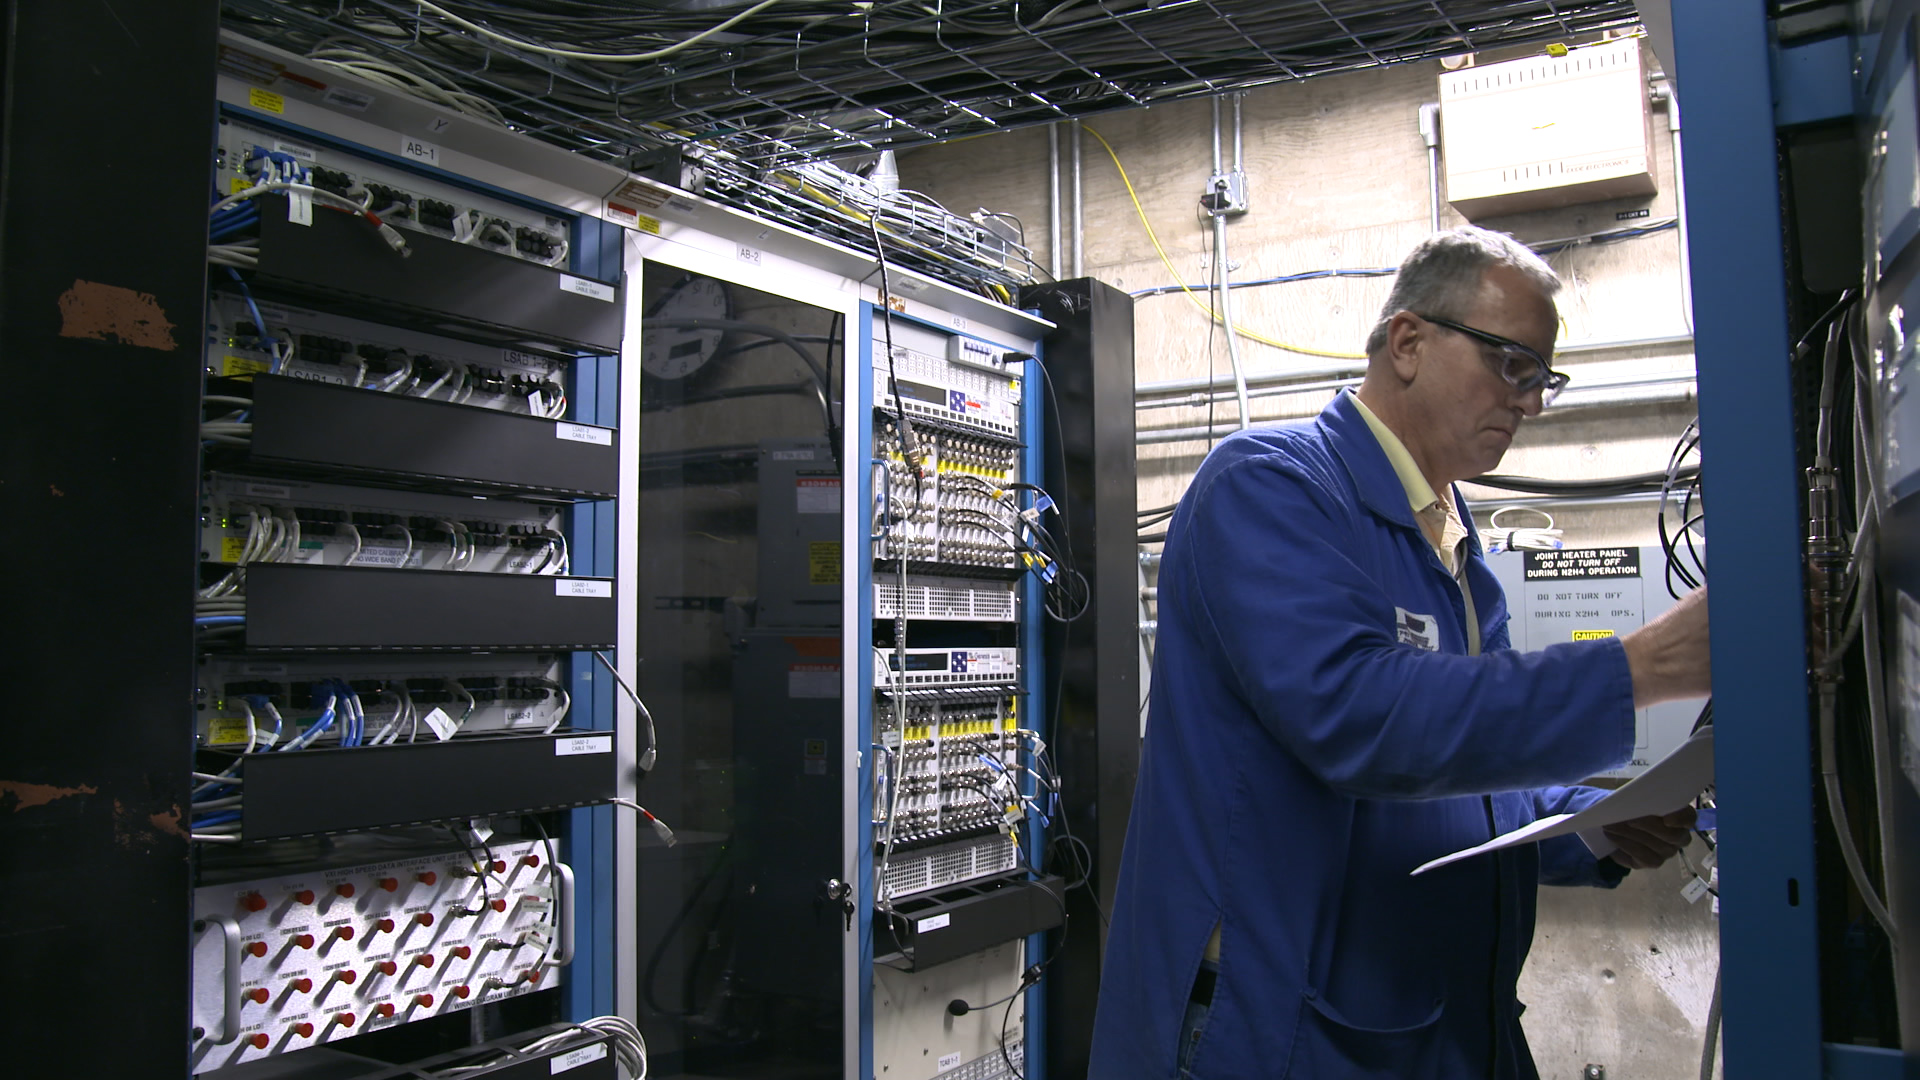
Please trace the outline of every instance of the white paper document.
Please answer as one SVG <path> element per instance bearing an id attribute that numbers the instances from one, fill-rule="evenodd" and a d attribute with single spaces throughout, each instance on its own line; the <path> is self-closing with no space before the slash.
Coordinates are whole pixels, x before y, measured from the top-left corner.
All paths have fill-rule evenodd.
<path id="1" fill-rule="evenodd" d="M 1714 767 L 1712 727 L 1696 733 L 1648 771 L 1578 813 L 1545 817 L 1487 842 L 1432 860 L 1412 871 L 1413 875 L 1487 852 L 1579 832 L 1599 856 L 1611 849 L 1599 833 L 1602 827 L 1640 817 L 1666 815 L 1686 806 L 1713 781 Z"/>

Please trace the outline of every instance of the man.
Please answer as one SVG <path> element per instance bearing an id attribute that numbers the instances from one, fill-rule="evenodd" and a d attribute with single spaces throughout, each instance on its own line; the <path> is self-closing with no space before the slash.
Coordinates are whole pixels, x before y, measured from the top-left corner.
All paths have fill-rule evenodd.
<path id="1" fill-rule="evenodd" d="M 1469 227 L 1427 239 L 1408 257 L 1368 342 L 1369 368 L 1358 393 L 1343 393 L 1310 424 L 1235 433 L 1208 455 L 1171 522 L 1159 581 L 1160 619 L 1149 724 L 1107 949 L 1090 1071 L 1093 1078 L 1534 1078 L 1514 988 L 1532 936 L 1536 883 L 1613 885 L 1631 868 L 1657 865 L 1685 843 L 1691 810 L 1610 830 L 1620 850 L 1600 860 L 1575 836 L 1514 848 L 1410 877 L 1413 867 L 1550 814 L 1583 808 L 1602 792 L 1559 786 L 1624 764 L 1634 744 L 1634 707 L 1708 692 L 1704 591 L 1626 639 L 1564 644 L 1527 655 L 1509 649 L 1506 605 L 1453 484 L 1495 469 L 1523 418 L 1537 415 L 1566 379 L 1548 367 L 1556 334 L 1555 275 L 1537 256 L 1504 235 Z"/>

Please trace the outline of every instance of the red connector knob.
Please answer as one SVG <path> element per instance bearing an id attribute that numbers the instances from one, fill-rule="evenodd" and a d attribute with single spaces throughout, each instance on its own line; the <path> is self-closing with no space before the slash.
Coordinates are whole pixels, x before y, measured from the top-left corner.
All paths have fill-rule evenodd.
<path id="1" fill-rule="evenodd" d="M 451 955 L 463 960 L 471 958 L 471 948 L 464 945 L 454 947 L 451 951 Z"/>
<path id="2" fill-rule="evenodd" d="M 373 966 L 380 973 L 389 976 L 395 975 L 399 967 L 392 961 L 380 961 Z"/>
<path id="3" fill-rule="evenodd" d="M 416 955 L 413 959 L 412 963 L 417 966 L 426 967 L 433 967 L 435 960 L 433 954 L 429 953 L 422 953 Z"/>
<path id="4" fill-rule="evenodd" d="M 340 982 L 349 985 L 354 985 L 357 981 L 357 973 L 351 969 L 342 969 L 335 974 Z"/>
<path id="5" fill-rule="evenodd" d="M 522 864 L 528 867 L 537 868 L 540 864 L 540 856 L 533 854 L 528 854 L 521 859 Z"/>
<path id="6" fill-rule="evenodd" d="M 355 933 L 354 929 L 350 926 L 343 925 L 335 928 L 332 936 L 341 940 L 350 940 L 354 937 Z"/>
<path id="7" fill-rule="evenodd" d="M 434 921 L 434 917 L 432 913 L 428 912 L 421 912 L 416 914 L 415 921 L 419 924 L 425 926 L 431 926 Z"/>
<path id="8" fill-rule="evenodd" d="M 504 873 L 508 865 L 505 860 L 497 859 L 492 861 L 491 866 L 494 873 Z"/>
<path id="9" fill-rule="evenodd" d="M 335 1014 L 334 1019 L 339 1025 L 346 1028 L 350 1028 L 355 1025 L 357 1018 L 355 1014 L 351 1012 L 344 1012 Z"/>
<path id="10" fill-rule="evenodd" d="M 491 901 L 491 906 L 495 912 L 504 912 L 508 907 L 507 901 L 503 898 L 496 898 Z"/>
<path id="11" fill-rule="evenodd" d="M 315 901 L 315 895 L 313 891 L 308 889 L 303 889 L 294 893 L 294 898 L 299 904 L 306 905 L 312 905 Z"/>
<path id="12" fill-rule="evenodd" d="M 464 984 L 453 987 L 451 992 L 456 998 L 465 999 L 470 995 L 470 988 Z"/>
<path id="13" fill-rule="evenodd" d="M 375 1015 L 382 1018 L 391 1018 L 395 1013 L 395 1007 L 390 1003 L 381 1003 L 374 1008 Z"/>
<path id="14" fill-rule="evenodd" d="M 297 947 L 303 949 L 309 949 L 313 948 L 315 941 L 312 935 L 303 933 L 297 935 L 292 939 L 292 943 Z"/>
<path id="15" fill-rule="evenodd" d="M 424 1008 L 432 1008 L 434 1004 L 434 996 L 429 993 L 423 993 L 416 996 L 414 1001 L 417 1006 Z"/>
<path id="16" fill-rule="evenodd" d="M 244 953 L 257 958 L 262 958 L 266 956 L 269 950 L 267 944 L 263 941 L 255 941 L 245 945 L 243 948 Z"/>
<path id="17" fill-rule="evenodd" d="M 248 1038 L 247 1043 L 257 1050 L 266 1050 L 270 1044 L 270 1038 L 264 1033 L 258 1033 Z"/>
<path id="18" fill-rule="evenodd" d="M 265 910 L 269 904 L 266 898 L 257 892 L 248 892 L 242 899 L 242 905 L 248 912 L 259 912 Z"/>
<path id="19" fill-rule="evenodd" d="M 350 898 L 354 896 L 356 891 L 353 884 L 344 882 L 335 887 L 336 894 L 344 898 Z"/>
<path id="20" fill-rule="evenodd" d="M 437 874 L 433 871 L 426 871 L 417 874 L 417 880 L 423 884 L 431 886 L 437 883 Z"/>
<path id="21" fill-rule="evenodd" d="M 243 999 L 258 1004 L 266 1004 L 270 999 L 270 992 L 264 988 L 257 988 L 244 992 Z"/>
<path id="22" fill-rule="evenodd" d="M 527 977 L 529 983 L 537 984 L 541 980 L 542 972 L 539 968 L 533 968 L 528 970 Z"/>
<path id="23" fill-rule="evenodd" d="M 377 883 L 378 887 L 386 891 L 392 892 L 397 890 L 399 883 L 398 878 L 389 877 L 379 879 Z"/>
<path id="24" fill-rule="evenodd" d="M 383 918 L 375 922 L 372 926 L 370 932 L 376 934 L 382 932 L 390 932 L 394 930 L 395 925 L 392 920 Z"/>
<path id="25" fill-rule="evenodd" d="M 312 983 L 310 979 L 306 978 L 298 978 L 291 981 L 289 985 L 292 991 L 304 994 L 312 991 Z"/>
<path id="26" fill-rule="evenodd" d="M 293 1025 L 292 1030 L 294 1034 L 301 1038 L 311 1038 L 314 1032 L 313 1026 L 310 1023 L 302 1022 Z"/>

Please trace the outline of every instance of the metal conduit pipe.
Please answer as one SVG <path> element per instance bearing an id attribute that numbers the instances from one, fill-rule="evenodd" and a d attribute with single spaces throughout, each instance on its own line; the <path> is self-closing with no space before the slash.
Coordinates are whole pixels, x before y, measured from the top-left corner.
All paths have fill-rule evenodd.
<path id="1" fill-rule="evenodd" d="M 1317 379 L 1363 374 L 1366 367 L 1366 361 L 1342 361 L 1289 368 L 1285 371 L 1254 374 L 1248 377 L 1248 386 L 1266 386 L 1304 379 Z M 1689 334 L 1640 338 L 1570 343 L 1555 350 L 1556 357 L 1691 344 L 1694 338 Z M 1206 390 L 1210 388 L 1231 389 L 1234 385 L 1231 375 L 1217 375 L 1210 378 L 1193 378 L 1136 384 L 1136 398 Z"/>
<path id="2" fill-rule="evenodd" d="M 1669 385 L 1653 383 L 1615 388 L 1593 388 L 1578 396 L 1569 388 L 1545 415 L 1550 418 L 1589 408 L 1680 403 L 1696 399 L 1697 393 L 1692 377 L 1675 377 Z M 1204 441 L 1232 434 L 1238 428 L 1197 426 L 1181 428 L 1141 429 L 1136 432 L 1136 445 Z M 1358 379 L 1323 385 L 1317 389 L 1328 390 L 1358 384 Z M 1298 420 L 1278 420 L 1254 426 L 1275 428 Z"/>
<path id="3" fill-rule="evenodd" d="M 1681 113 L 1677 98 L 1670 84 L 1666 95 L 1672 150 L 1676 224 L 1682 316 L 1689 333 L 1693 331 L 1692 299 L 1683 149 L 1681 126 Z"/>
<path id="4" fill-rule="evenodd" d="M 1081 122 L 1077 119 L 1070 122 L 1071 188 L 1072 273 L 1074 278 L 1084 277 L 1083 226 L 1083 186 Z"/>
<path id="5" fill-rule="evenodd" d="M 1593 394 L 1634 387 L 1667 386 L 1692 382 L 1694 378 L 1692 371 L 1687 371 L 1575 384 L 1569 387 L 1556 402 L 1556 410 L 1561 404 L 1571 402 L 1577 406 Z M 1262 398 L 1337 389 L 1360 384 L 1360 377 L 1289 384 L 1250 391 L 1249 397 Z M 1176 407 L 1202 407 L 1231 400 L 1227 394 L 1195 392 L 1186 396 L 1137 400 L 1135 407 L 1137 411 Z"/>
<path id="6" fill-rule="evenodd" d="M 1050 193 L 1049 198 L 1050 223 L 1049 268 L 1051 276 L 1056 280 L 1060 280 L 1062 267 L 1062 170 L 1061 163 L 1059 122 L 1048 125 Z"/>
<path id="7" fill-rule="evenodd" d="M 1239 339 L 1232 316 L 1230 294 L 1229 265 L 1226 242 L 1227 224 L 1224 213 L 1214 212 L 1212 218 L 1216 287 L 1220 322 L 1225 332 L 1238 412 L 1239 428 L 1244 429 L 1251 426 L 1250 404 Z M 1221 176 L 1223 169 L 1221 146 L 1221 105 L 1219 96 L 1212 99 L 1212 119 L 1213 176 Z"/>
<path id="8" fill-rule="evenodd" d="M 1426 103 L 1419 108 L 1419 129 L 1428 153 L 1430 200 L 1430 231 L 1437 234 L 1440 230 L 1441 200 L 1441 188 L 1439 174 L 1440 146 L 1439 115 L 1440 107 L 1438 103 Z"/>

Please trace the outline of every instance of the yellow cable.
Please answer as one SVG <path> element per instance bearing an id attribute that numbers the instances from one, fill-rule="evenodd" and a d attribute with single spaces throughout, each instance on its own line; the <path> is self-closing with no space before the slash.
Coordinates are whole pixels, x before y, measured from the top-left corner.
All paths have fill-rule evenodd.
<path id="1" fill-rule="evenodd" d="M 1192 289 L 1186 285 L 1166 254 L 1139 200 L 1136 192 L 1117 154 L 1105 138 L 1089 126 L 1083 124 L 1082 129 L 1093 136 L 1104 148 L 1115 165 L 1124 184 L 1133 206 L 1158 256 L 1189 301 L 1206 314 L 1216 324 L 1225 325 L 1225 321 L 1210 304 L 1202 304 L 1196 297 Z M 1246 338 L 1285 351 L 1322 358 L 1364 360 L 1368 358 L 1365 354 L 1335 352 L 1294 345 L 1272 339 L 1241 326 L 1233 326 L 1231 330 Z"/>

